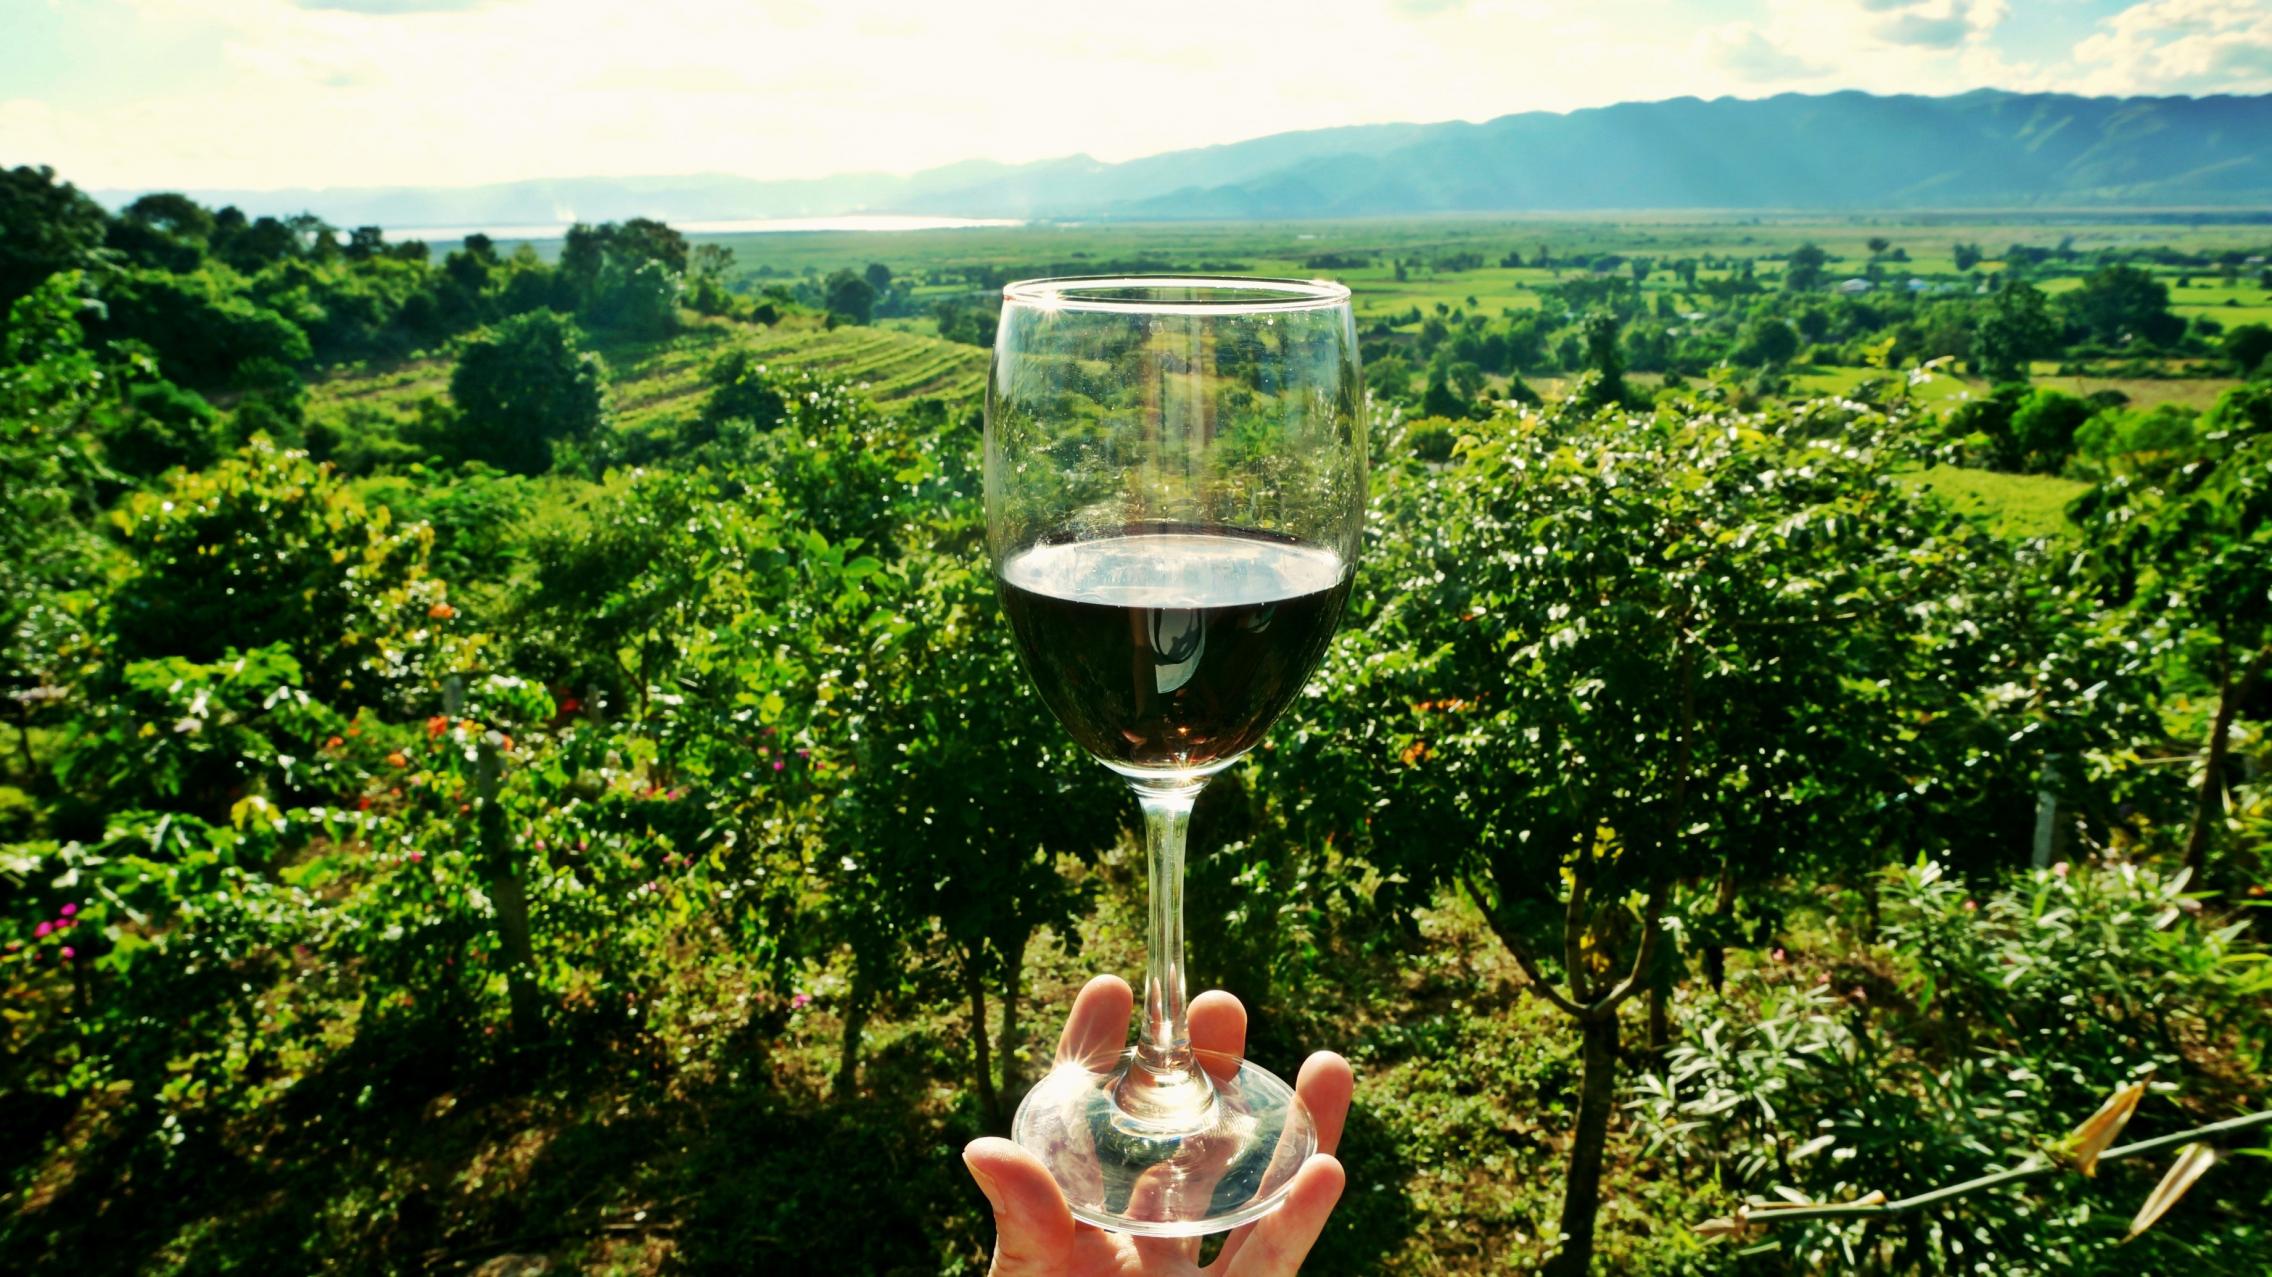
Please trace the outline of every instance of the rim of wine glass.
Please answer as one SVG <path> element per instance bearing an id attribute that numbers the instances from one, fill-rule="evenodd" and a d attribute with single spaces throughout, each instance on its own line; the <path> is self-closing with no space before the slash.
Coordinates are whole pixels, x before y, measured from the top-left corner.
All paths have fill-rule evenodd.
<path id="1" fill-rule="evenodd" d="M 1045 277 L 1011 282 L 1002 288 L 1004 302 L 1046 309 L 1080 311 L 1228 315 L 1317 310 L 1346 305 L 1352 295 L 1348 286 L 1331 281 L 1286 278 L 1164 274 Z M 1140 297 L 1084 296 L 1090 292 L 1140 292 L 1153 290 L 1197 293 L 1201 296 L 1166 299 Z M 1208 290 L 1248 294 L 1242 297 L 1207 298 Z"/>

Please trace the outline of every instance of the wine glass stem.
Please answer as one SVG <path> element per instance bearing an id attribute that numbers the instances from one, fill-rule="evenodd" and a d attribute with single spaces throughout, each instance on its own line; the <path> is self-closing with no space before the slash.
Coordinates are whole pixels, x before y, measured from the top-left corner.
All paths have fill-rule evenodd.
<path id="1" fill-rule="evenodd" d="M 1138 1061 L 1157 1075 L 1180 1075 L 1189 1072 L 1192 1060 L 1187 1019 L 1182 910 L 1186 834 L 1195 799 L 1204 784 L 1204 779 L 1167 786 L 1140 783 L 1135 786 L 1145 823 L 1150 905 L 1144 1029 L 1138 1043 Z"/>

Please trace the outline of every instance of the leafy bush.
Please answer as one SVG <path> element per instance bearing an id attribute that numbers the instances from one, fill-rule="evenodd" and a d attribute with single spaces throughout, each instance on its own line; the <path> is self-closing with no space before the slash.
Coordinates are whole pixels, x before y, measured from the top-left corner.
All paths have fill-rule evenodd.
<path id="1" fill-rule="evenodd" d="M 2272 967 L 2238 924 L 2215 925 L 2178 879 L 2130 864 L 2066 867 L 2020 875 L 1991 890 L 1972 889 L 1931 861 L 1888 873 L 1884 888 L 1884 954 L 1890 978 L 1841 962 L 1810 985 L 1767 968 L 1742 980 L 1693 1037 L 1672 1047 L 1663 1069 L 1635 1080 L 1629 1107 L 1653 1148 L 1743 1194 L 1836 1203 L 1878 1190 L 1896 1199 L 2013 1165 L 2080 1124 L 2118 1085 L 2145 1079 L 2151 1095 L 2128 1134 L 2136 1138 L 2226 1115 L 2235 1090 L 2232 1063 L 2262 1059 L 2261 1044 L 2232 1036 L 2233 1017 L 2272 993 Z M 2125 1222 L 2159 1170 L 2123 1163 L 2085 1184 L 2068 1177 L 1876 1222 L 1787 1226 L 1776 1231 L 1786 1253 L 1809 1269 L 2000 1274 L 2161 1272 L 2210 1253 L 2225 1272 L 2241 1254 L 2272 1260 L 2272 1233 L 2245 1211 L 2213 1207 L 2189 1229 L 2156 1231 L 2119 1252 Z M 2246 1199 L 2256 1187 L 2244 1170 L 2220 1197 Z"/>
<path id="2" fill-rule="evenodd" d="M 270 790 L 280 794 L 318 792 L 338 785 L 338 768 L 325 756 L 324 742 L 345 727 L 344 719 L 303 690 L 302 669 L 282 643 L 200 664 L 181 656 L 129 662 L 77 723 L 58 770 L 64 780 L 115 809 L 151 808 L 193 812 L 216 820 L 247 794 Z"/>
<path id="3" fill-rule="evenodd" d="M 281 645 L 289 650 L 315 696 L 351 705 L 405 679 L 441 632 L 432 623 L 450 615 L 441 584 L 425 573 L 431 533 L 421 526 L 398 530 L 386 510 L 367 508 L 327 467 L 257 439 L 210 470 L 172 475 L 160 491 L 133 493 L 112 516 L 136 566 L 111 595 L 109 621 L 120 663 L 176 657 L 210 665 L 226 653 Z"/>

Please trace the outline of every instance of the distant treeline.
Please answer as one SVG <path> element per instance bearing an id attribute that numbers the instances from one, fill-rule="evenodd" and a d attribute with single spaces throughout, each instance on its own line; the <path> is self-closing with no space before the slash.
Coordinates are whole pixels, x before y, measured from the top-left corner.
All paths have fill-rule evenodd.
<path id="1" fill-rule="evenodd" d="M 312 215 L 250 218 L 235 207 L 208 208 L 180 194 L 146 194 L 114 215 L 47 167 L 0 170 L 0 340 L 12 307 L 41 288 L 61 289 L 84 337 L 126 387 L 105 428 L 106 454 L 128 473 L 152 474 L 174 465 L 202 466 L 230 445 L 217 406 L 234 408 L 228 433 L 325 446 L 302 436 L 303 375 L 323 365 L 414 356 L 488 324 L 536 311 L 557 311 L 593 329 L 636 338 L 665 336 L 678 326 L 681 307 L 772 322 L 788 296 L 739 297 L 728 288 L 732 251 L 716 244 L 691 247 L 679 231 L 652 219 L 571 227 L 556 263 L 547 265 L 527 244 L 503 254 L 487 235 L 474 234 L 438 261 L 422 241 L 388 242 L 379 227 L 337 228 Z"/>

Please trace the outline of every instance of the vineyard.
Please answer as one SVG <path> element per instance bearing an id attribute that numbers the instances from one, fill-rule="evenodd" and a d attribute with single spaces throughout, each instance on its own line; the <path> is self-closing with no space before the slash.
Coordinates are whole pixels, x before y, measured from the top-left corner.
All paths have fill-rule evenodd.
<path id="1" fill-rule="evenodd" d="M 1004 1128 L 1087 980 L 1140 967 L 1146 883 L 1123 787 L 1081 756 L 1025 683 L 997 607 L 978 493 L 982 348 L 888 330 L 778 293 L 732 292 L 723 265 L 657 222 L 577 228 L 553 263 L 470 241 L 444 258 L 260 232 L 181 201 L 111 218 L 41 173 L 15 179 L 63 204 L 43 269 L 0 278 L 0 498 L 0 661 L 9 718 L 0 754 L 0 1271 L 36 1273 L 983 1273 L 997 1226 L 960 1150 Z M 2272 381 L 2230 378 L 2204 406 L 2097 404 L 2015 382 L 1961 401 L 1937 393 L 1944 362 L 1874 366 L 1817 395 L 1721 362 L 1694 376 L 1627 379 L 1614 307 L 1568 323 L 1583 366 L 1538 401 L 1377 386 L 1369 416 L 1372 511 L 1348 613 L 1312 683 L 1258 751 L 1210 784 L 1193 818 L 1187 907 L 1193 981 L 1244 1003 L 1249 1055 L 1284 1075 L 1310 1050 L 1339 1050 L 1355 1068 L 1342 1199 L 1303 1271 L 1318 1274 L 2260 1274 L 2272 1268 L 2271 1101 Z M 2050 321 L 2036 299 L 1997 295 L 1981 323 Z M 1535 321 L 1437 334 L 1444 352 Z"/>

